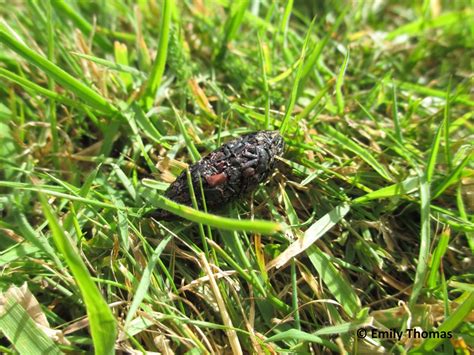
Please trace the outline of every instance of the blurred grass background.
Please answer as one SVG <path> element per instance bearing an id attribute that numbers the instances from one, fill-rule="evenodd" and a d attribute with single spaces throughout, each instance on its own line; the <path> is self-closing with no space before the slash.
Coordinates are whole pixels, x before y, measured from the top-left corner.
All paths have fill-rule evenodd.
<path id="1" fill-rule="evenodd" d="M 361 353 L 392 352 L 468 354 L 473 351 L 473 272 L 474 226 L 473 113 L 474 1 L 275 1 L 251 0 L 44 1 L 3 2 L 0 7 L 0 287 L 4 301 L 0 309 L 0 350 L 5 353 L 113 352 L 210 353 Z M 274 175 L 250 197 L 223 209 L 220 218 L 189 210 L 186 221 L 166 223 L 142 217 L 148 209 L 168 203 L 159 196 L 183 169 L 230 138 L 261 129 L 279 129 L 288 147 Z M 452 339 L 357 338 L 357 329 L 415 329 L 451 333 Z"/>

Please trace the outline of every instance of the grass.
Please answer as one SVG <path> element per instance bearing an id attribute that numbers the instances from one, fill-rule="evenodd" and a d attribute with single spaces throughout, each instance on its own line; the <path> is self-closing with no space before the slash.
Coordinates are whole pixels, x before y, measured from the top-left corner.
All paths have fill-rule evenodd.
<path id="1" fill-rule="evenodd" d="M 0 260 L 1 271 L 0 352 L 38 353 L 68 351 L 75 353 L 153 352 L 172 353 L 321 353 L 325 352 L 468 353 L 474 350 L 472 321 L 474 304 L 473 272 L 474 230 L 472 188 L 474 179 L 472 74 L 474 6 L 473 1 L 353 2 L 249 1 L 142 1 L 135 4 L 121 0 L 113 2 L 21 1 L 0 9 Z M 249 197 L 223 208 L 219 216 L 174 203 L 161 196 L 168 184 L 185 168 L 232 137 L 262 129 L 280 129 L 288 147 L 272 177 Z M 373 337 L 371 330 L 414 330 L 446 332 L 451 338 L 402 339 Z M 157 206 L 186 218 L 180 222 L 159 222 L 143 216 Z M 358 338 L 360 328 L 368 330 L 368 338 Z"/>

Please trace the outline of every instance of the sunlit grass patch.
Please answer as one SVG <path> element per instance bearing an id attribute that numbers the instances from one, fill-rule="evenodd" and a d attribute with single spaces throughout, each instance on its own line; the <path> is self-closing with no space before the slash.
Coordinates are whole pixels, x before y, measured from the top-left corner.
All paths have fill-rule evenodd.
<path id="1" fill-rule="evenodd" d="M 343 352 L 473 352 L 472 338 L 474 223 L 473 216 L 473 119 L 472 74 L 474 8 L 466 2 L 366 2 L 186 1 L 158 0 L 136 2 L 20 2 L 0 8 L 0 177 L 0 328 L 2 353 L 58 351 L 111 353 L 118 352 L 206 353 Z M 252 194 L 211 213 L 165 199 L 162 192 L 187 167 L 231 139 L 253 131 L 275 129 L 284 136 L 287 148 L 271 177 Z M 145 215 L 158 206 L 183 218 L 175 222 L 155 221 Z M 451 338 L 410 339 L 408 330 L 451 333 Z M 403 331 L 404 337 L 375 338 L 372 329 Z M 22 302 L 30 296 L 34 311 Z"/>

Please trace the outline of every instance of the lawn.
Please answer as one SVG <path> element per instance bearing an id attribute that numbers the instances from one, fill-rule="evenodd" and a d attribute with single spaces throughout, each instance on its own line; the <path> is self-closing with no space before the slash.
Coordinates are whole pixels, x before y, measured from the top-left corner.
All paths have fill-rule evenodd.
<path id="1" fill-rule="evenodd" d="M 382 1 L 172 0 L 110 1 L 34 0 L 4 3 L 0 10 L 0 352 L 28 354 L 91 353 L 100 354 L 158 352 L 165 354 L 241 353 L 427 353 L 468 354 L 474 352 L 474 202 L 473 115 L 474 1 Z M 268 178 L 252 192 L 211 212 L 195 203 L 187 208 L 162 196 L 170 183 L 197 161 L 230 140 L 260 130 L 278 130 L 287 145 Z M 161 208 L 183 217 L 173 222 L 150 218 L 148 212 Z M 194 188 L 194 203 L 204 190 Z"/>

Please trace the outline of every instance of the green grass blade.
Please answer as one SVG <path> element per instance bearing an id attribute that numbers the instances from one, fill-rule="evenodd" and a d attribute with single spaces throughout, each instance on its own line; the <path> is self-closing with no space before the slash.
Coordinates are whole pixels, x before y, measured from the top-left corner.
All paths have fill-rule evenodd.
<path id="1" fill-rule="evenodd" d="M 462 192 L 462 186 L 460 183 L 457 188 L 456 195 L 456 199 L 457 205 L 459 212 L 460 217 L 466 221 L 468 220 L 468 217 L 463 199 Z M 474 233 L 470 232 L 466 232 L 466 238 L 471 251 L 474 256 Z"/>
<path id="2" fill-rule="evenodd" d="M 136 201 L 138 196 L 134 186 L 133 184 L 128 177 L 120 167 L 120 166 L 116 164 L 112 164 L 112 169 L 114 173 L 115 173 L 117 177 L 134 201 Z"/>
<path id="3" fill-rule="evenodd" d="M 242 267 L 238 261 L 234 257 L 230 255 L 220 246 L 216 243 L 210 239 L 209 244 L 216 252 L 219 256 L 241 275 L 241 277 L 254 287 L 262 296 L 266 297 L 266 292 L 261 283 L 259 279 L 255 277 L 255 275 L 250 273 Z M 288 309 L 285 303 L 286 308 L 285 306 L 284 310 Z"/>
<path id="4" fill-rule="evenodd" d="M 437 159 L 441 140 L 443 128 L 443 125 L 440 125 L 438 128 L 435 136 L 431 146 L 430 153 L 426 169 L 426 178 L 429 183 L 432 181 L 433 173 L 434 173 Z"/>
<path id="5" fill-rule="evenodd" d="M 128 75 L 127 78 L 131 78 L 131 74 L 143 80 L 146 76 L 145 73 L 133 67 L 131 67 L 125 64 L 122 64 L 93 56 L 81 53 L 73 52 L 71 54 L 80 58 L 82 58 L 98 64 L 108 69 L 120 72 L 123 74 Z M 124 61 L 123 55 L 119 52 L 121 54 L 117 54 L 122 61 Z"/>
<path id="6" fill-rule="evenodd" d="M 440 240 L 439 238 L 438 244 L 433 253 L 432 260 L 431 258 L 430 272 L 427 283 L 429 288 L 433 288 L 436 287 L 439 274 L 439 268 L 441 264 L 441 261 L 448 247 L 450 237 L 449 228 L 441 233 Z"/>
<path id="7" fill-rule="evenodd" d="M 35 254 L 41 251 L 38 247 L 24 243 L 18 243 L 13 246 L 3 250 L 0 253 L 0 267 L 3 267 L 10 263 L 14 262 L 17 260 L 19 261 L 24 260 L 25 257 L 31 256 L 35 257 L 34 253 Z"/>
<path id="8" fill-rule="evenodd" d="M 161 83 L 165 69 L 167 59 L 172 15 L 173 0 L 163 0 L 163 6 L 161 23 L 160 28 L 160 37 L 156 57 L 152 67 L 145 92 L 145 105 L 146 109 L 151 108 L 155 98 L 156 93 Z"/>
<path id="9" fill-rule="evenodd" d="M 413 92 L 424 95 L 436 97 L 444 99 L 446 98 L 446 92 L 439 90 L 430 88 L 422 85 L 396 80 L 394 80 L 398 88 Z M 468 95 L 459 95 L 452 98 L 452 101 L 456 103 L 461 103 L 471 107 L 474 106 L 474 100 L 471 100 Z"/>
<path id="10" fill-rule="evenodd" d="M 128 311 L 124 327 L 126 332 L 133 318 L 141 303 L 146 296 L 151 282 L 151 278 L 157 262 L 160 256 L 164 249 L 171 239 L 173 235 L 169 235 L 164 239 L 160 242 L 154 251 L 147 265 L 144 270 L 141 278 L 137 288 L 132 302 Z"/>
<path id="11" fill-rule="evenodd" d="M 464 11 L 449 11 L 444 13 L 432 20 L 427 21 L 423 18 L 418 19 L 414 21 L 399 27 L 391 32 L 388 33 L 386 39 L 388 40 L 392 40 L 401 35 L 418 36 L 422 34 L 424 30 L 426 30 L 439 27 L 450 26 L 456 23 L 462 22 L 466 22 L 470 18 L 472 19 L 474 15 L 473 9 L 468 9 Z"/>
<path id="12" fill-rule="evenodd" d="M 120 127 L 122 126 L 122 122 L 117 119 L 112 118 L 109 122 L 108 120 L 108 124 L 104 130 L 104 138 L 100 148 L 99 155 L 102 155 L 106 157 L 110 156 L 111 150 L 112 152 L 113 145 L 118 136 Z"/>
<path id="13" fill-rule="evenodd" d="M 44 57 L 34 51 L 2 29 L 0 27 L 0 42 L 2 43 L 20 55 L 30 63 L 38 67 L 60 84 L 60 85 L 74 93 L 92 107 L 108 113 L 113 113 L 117 111 L 109 102 L 95 91 Z"/>
<path id="14" fill-rule="evenodd" d="M 328 33 L 324 36 L 322 40 L 319 41 L 317 45 L 315 45 L 304 64 L 302 71 L 302 77 L 304 83 L 306 81 L 311 71 L 316 67 L 323 50 L 327 44 L 332 35 L 336 32 L 342 23 L 349 8 L 347 5 L 344 10 L 340 13 L 334 24 Z M 313 18 L 313 23 L 315 20 Z"/>
<path id="15" fill-rule="evenodd" d="M 327 134 L 334 138 L 336 142 L 337 142 L 347 149 L 351 151 L 357 155 L 367 163 L 385 179 L 391 181 L 392 179 L 384 167 L 370 154 L 366 148 L 362 147 L 357 144 L 352 140 L 332 127 L 326 125 L 325 130 Z"/>
<path id="16" fill-rule="evenodd" d="M 305 232 L 303 237 L 294 242 L 276 258 L 269 263 L 268 268 L 273 266 L 279 268 L 288 262 L 290 259 L 295 257 L 309 248 L 320 238 L 333 227 L 350 211 L 350 206 L 343 204 L 336 207 L 322 217 L 308 228 Z"/>
<path id="17" fill-rule="evenodd" d="M 189 167 L 186 168 L 187 185 L 189 190 L 189 194 L 191 198 L 192 206 L 194 209 L 198 210 L 199 208 L 195 193 L 195 192 Z M 204 249 L 205 255 L 208 260 L 209 257 L 209 249 L 207 243 L 203 225 L 200 223 L 198 223 L 199 234 L 200 234 L 202 245 Z M 202 180 L 200 175 L 199 178 L 199 188 L 203 198 L 203 209 L 206 214 L 207 212 L 207 207 L 204 194 L 202 190 Z"/>
<path id="18" fill-rule="evenodd" d="M 280 129 L 281 134 L 284 136 L 288 128 L 293 111 L 295 105 L 299 95 L 299 84 L 302 77 L 303 71 L 303 65 L 306 54 L 307 47 L 309 42 L 310 34 L 312 30 L 314 22 L 313 21 L 308 31 L 301 51 L 300 58 L 300 62 L 293 84 L 292 90 L 289 98 L 284 117 L 283 117 Z"/>
<path id="19" fill-rule="evenodd" d="M 62 353 L 58 346 L 38 326 L 31 316 L 15 298 L 10 296 L 8 291 L 4 294 L 0 294 L 2 301 L 0 308 L 0 330 L 5 337 L 12 343 L 17 351 L 21 354 L 25 354 L 40 355 L 45 354 L 58 355 Z"/>
<path id="20" fill-rule="evenodd" d="M 298 287 L 297 281 L 298 278 L 296 268 L 296 263 L 294 258 L 292 259 L 291 260 L 291 273 L 292 295 L 292 308 L 293 312 L 292 312 L 294 320 L 294 325 L 296 329 L 301 330 L 301 319 L 299 310 Z"/>
<path id="21" fill-rule="evenodd" d="M 324 327 L 316 331 L 314 334 L 319 335 L 328 335 L 341 334 L 356 330 L 364 327 L 370 325 L 372 322 L 371 316 L 364 320 L 358 320 L 350 322 L 346 322 L 341 324 L 336 324 L 338 325 Z"/>
<path id="22" fill-rule="evenodd" d="M 15 173 L 13 168 L 16 164 L 17 159 L 16 159 L 18 144 L 15 142 L 17 138 L 14 137 L 13 131 L 8 124 L 13 117 L 12 112 L 7 107 L 0 103 L 0 140 L 2 143 L 0 146 L 0 170 L 4 179 L 11 179 Z"/>
<path id="23" fill-rule="evenodd" d="M 162 196 L 157 195 L 156 206 L 191 221 L 208 225 L 218 228 L 237 231 L 239 230 L 265 234 L 272 234 L 284 229 L 284 225 L 274 222 L 259 220 L 241 220 L 223 217 L 207 213 L 205 213 L 187 206 L 179 204 Z"/>
<path id="24" fill-rule="evenodd" d="M 67 1 L 58 1 L 52 0 L 51 3 L 55 9 L 58 14 L 59 18 L 68 18 L 84 33 L 87 38 L 94 34 L 93 39 L 102 49 L 106 50 L 110 50 L 112 47 L 110 42 L 104 37 L 100 34 L 93 33 L 94 27 L 88 22 L 78 13 L 69 5 Z"/>
<path id="25" fill-rule="evenodd" d="M 350 56 L 350 50 L 348 46 L 345 51 L 347 51 L 345 57 L 335 84 L 336 100 L 338 109 L 338 113 L 341 117 L 344 113 L 345 105 L 344 100 L 344 96 L 342 92 L 342 88 L 344 81 L 345 73 L 349 62 Z"/>
<path id="26" fill-rule="evenodd" d="M 433 194 L 432 199 L 435 199 L 441 195 L 448 187 L 457 182 L 464 169 L 468 163 L 472 161 L 472 153 L 469 153 L 450 174 L 443 179 L 442 179 L 440 183 L 435 186 Z"/>
<path id="27" fill-rule="evenodd" d="M 291 312 L 291 308 L 283 301 L 278 297 L 269 292 L 265 291 L 260 280 L 255 272 L 249 272 L 241 267 L 237 261 L 233 257 L 228 254 L 218 245 L 214 242 L 210 240 L 209 244 L 216 252 L 220 256 L 234 269 L 239 273 L 239 275 L 255 288 L 261 296 L 266 298 L 272 305 L 275 308 L 285 313 Z"/>
<path id="28" fill-rule="evenodd" d="M 156 172 L 156 169 L 147 152 L 140 133 L 139 126 L 143 130 L 141 130 L 147 137 L 166 148 L 170 148 L 169 144 L 163 141 L 159 132 L 154 126 L 149 118 L 145 114 L 139 105 L 133 103 L 130 110 L 125 103 L 121 103 L 119 106 L 122 110 L 122 116 L 128 123 L 133 134 L 134 140 L 136 140 L 143 156 L 151 172 Z M 111 147 L 114 136 L 111 134 L 109 145 Z M 118 130 L 119 127 L 115 128 Z"/>
<path id="29" fill-rule="evenodd" d="M 452 78 L 451 76 L 446 93 L 446 101 L 443 114 L 444 136 L 444 151 L 445 159 L 450 170 L 452 169 L 452 162 L 450 138 L 450 115 L 451 112 L 450 107 L 450 97 L 452 82 Z"/>
<path id="30" fill-rule="evenodd" d="M 54 190 L 52 186 L 47 186 L 43 187 L 30 184 L 15 182 L 4 181 L 0 181 L 0 186 L 9 187 L 16 189 L 20 189 L 24 190 L 40 192 L 49 195 L 67 199 L 72 201 L 76 201 L 81 202 L 95 206 L 114 209 L 120 209 L 116 205 L 104 202 L 99 201 L 91 198 L 84 198 L 79 196 L 73 195 L 68 194 Z"/>
<path id="31" fill-rule="evenodd" d="M 323 97 L 326 95 L 333 83 L 331 79 L 324 88 L 319 91 L 318 93 L 304 109 L 296 116 L 296 120 L 298 121 L 304 118 L 308 117 L 308 116 L 312 110 L 316 107 Z"/>
<path id="32" fill-rule="evenodd" d="M 335 352 L 339 352 L 340 350 L 336 344 L 329 341 L 319 336 L 296 329 L 291 329 L 277 334 L 270 337 L 265 340 L 267 342 L 275 342 L 287 340 L 295 340 L 312 343 L 324 345 L 330 349 Z"/>
<path id="33" fill-rule="evenodd" d="M 115 61 L 117 65 L 119 65 L 122 70 L 120 74 L 120 77 L 126 87 L 132 84 L 133 80 L 132 73 L 123 70 L 126 68 L 126 70 L 132 69 L 137 70 L 129 66 L 128 55 L 128 49 L 126 45 L 122 43 L 118 42 L 114 42 L 114 51 Z"/>
<path id="34" fill-rule="evenodd" d="M 183 137 L 186 144 L 186 147 L 191 157 L 193 164 L 201 159 L 201 156 L 188 132 L 178 111 L 173 107 L 175 113 L 176 119 L 178 123 L 179 129 Z"/>
<path id="35" fill-rule="evenodd" d="M 60 102 L 72 107 L 80 107 L 73 100 L 63 96 L 54 91 L 45 88 L 31 81 L 9 71 L 3 68 L 0 68 L 0 77 L 3 77 L 19 85 L 28 90 L 31 90 L 32 92 Z"/>
<path id="36" fill-rule="evenodd" d="M 154 141 L 159 144 L 163 144 L 162 136 L 155 126 L 154 126 L 149 117 L 147 117 L 140 106 L 135 103 L 132 103 L 131 107 L 134 113 L 134 117 L 139 126 L 141 127 L 143 132 L 150 138 Z M 138 130 L 137 133 L 138 135 Z"/>
<path id="37" fill-rule="evenodd" d="M 316 247 L 311 245 L 307 253 L 310 260 L 324 283 L 331 293 L 349 315 L 349 316 L 354 317 L 360 310 L 361 306 L 361 302 L 354 289 L 348 281 L 338 269 L 334 265 L 329 256 Z"/>
<path id="38" fill-rule="evenodd" d="M 415 278 L 412 288 L 412 292 L 410 296 L 409 304 L 411 308 L 415 305 L 419 295 L 425 284 L 428 267 L 431 239 L 430 214 L 430 185 L 426 180 L 425 176 L 420 178 L 420 204 L 421 212 L 420 210 L 421 217 L 420 246 Z"/>
<path id="39" fill-rule="evenodd" d="M 224 26 L 224 33 L 222 37 L 222 41 L 218 55 L 216 57 L 217 61 L 220 61 L 226 56 L 228 43 L 234 39 L 244 19 L 245 14 L 249 4 L 249 0 L 241 0 L 232 4 L 231 15 L 228 17 Z"/>
<path id="40" fill-rule="evenodd" d="M 280 24 L 279 33 L 281 34 L 282 32 L 281 41 L 280 41 L 285 47 L 286 45 L 288 28 L 291 14 L 292 12 L 294 0 L 288 0 L 285 7 L 281 23 Z"/>
<path id="41" fill-rule="evenodd" d="M 466 292 L 460 297 L 464 300 L 456 309 L 437 329 L 438 332 L 451 332 L 455 331 L 458 326 L 467 318 L 474 308 L 474 292 Z M 436 347 L 447 339 L 441 338 L 433 337 L 425 340 L 420 347 L 415 349 L 408 354 L 415 354 L 420 353 L 422 354 L 433 353 Z"/>
<path id="42" fill-rule="evenodd" d="M 58 155 L 59 151 L 58 128 L 57 121 L 57 109 L 55 100 L 50 100 L 49 105 L 49 112 L 50 126 L 52 138 L 53 148 L 53 158 L 56 169 L 59 169 L 60 164 L 59 163 Z M 47 15 L 47 27 L 48 49 L 47 56 L 50 61 L 54 63 L 55 61 L 55 34 L 54 30 L 56 25 L 55 19 L 53 18 L 52 13 L 51 1 L 48 1 L 46 5 Z M 48 86 L 50 90 L 54 91 L 55 87 L 55 83 L 53 78 L 49 77 L 48 80 Z"/>
<path id="43" fill-rule="evenodd" d="M 72 243 L 60 224 L 45 196 L 40 193 L 39 197 L 54 240 L 57 247 L 63 256 L 81 292 L 87 312 L 90 328 L 96 354 L 114 354 L 115 341 L 116 337 L 116 323 L 111 311 L 93 280 L 86 266 L 80 256 L 76 248 Z"/>
<path id="44" fill-rule="evenodd" d="M 392 88 L 392 113 L 394 122 L 395 130 L 395 137 L 400 144 L 403 144 L 403 139 L 399 116 L 398 111 L 397 89 L 397 88 L 395 83 L 393 83 Z"/>
<path id="45" fill-rule="evenodd" d="M 19 229 L 22 233 L 22 236 L 29 242 L 41 250 L 49 256 L 59 267 L 63 267 L 63 266 L 60 260 L 44 235 L 35 231 L 29 223 L 24 214 L 17 211 L 15 211 L 15 216 L 18 223 Z"/>
<path id="46" fill-rule="evenodd" d="M 264 47 L 260 36 L 258 36 L 259 48 L 259 60 L 262 73 L 262 81 L 264 90 L 265 100 L 265 116 L 264 129 L 268 130 L 270 122 L 270 108 L 271 104 L 270 95 L 270 89 L 269 85 L 270 81 L 267 76 L 267 71 L 268 67 L 266 59 Z M 220 128 L 219 131 L 220 133 Z M 219 143 L 219 138 L 218 141 Z"/>
<path id="47" fill-rule="evenodd" d="M 285 79 L 298 69 L 302 62 L 302 58 L 300 57 L 288 68 L 281 73 L 270 79 L 268 81 L 269 84 L 273 85 Z"/>
<path id="48" fill-rule="evenodd" d="M 419 177 L 411 177 L 399 183 L 388 186 L 359 197 L 353 200 L 353 203 L 364 203 L 376 199 L 388 198 L 402 195 L 409 194 L 417 190 L 419 185 Z"/>

